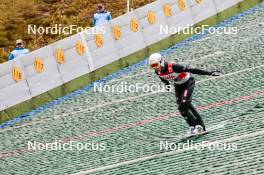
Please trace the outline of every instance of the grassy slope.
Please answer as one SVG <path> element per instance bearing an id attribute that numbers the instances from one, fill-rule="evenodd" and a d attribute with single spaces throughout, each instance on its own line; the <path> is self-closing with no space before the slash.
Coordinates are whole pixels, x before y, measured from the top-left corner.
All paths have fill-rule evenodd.
<path id="1" fill-rule="evenodd" d="M 120 16 L 126 12 L 126 1 L 122 0 L 111 1 L 101 0 L 103 1 L 93 0 L 41 0 L 0 0 L 0 11 L 3 13 L 0 13 L 0 63 L 6 60 L 10 50 L 14 49 L 14 43 L 16 39 L 21 38 L 26 41 L 27 47 L 31 50 L 36 49 L 53 42 L 67 37 L 67 35 L 32 35 L 27 34 L 27 25 L 31 24 L 44 27 L 53 26 L 56 24 L 71 25 L 76 25 L 84 27 L 92 26 L 92 17 L 96 10 L 96 3 L 105 3 L 107 10 L 111 12 L 113 17 Z M 134 9 L 154 1 L 155 0 L 133 0 L 131 5 Z"/>

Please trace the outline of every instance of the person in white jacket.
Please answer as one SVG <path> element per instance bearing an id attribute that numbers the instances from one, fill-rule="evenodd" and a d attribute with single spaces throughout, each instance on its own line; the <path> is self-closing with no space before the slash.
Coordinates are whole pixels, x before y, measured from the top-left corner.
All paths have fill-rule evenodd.
<path id="1" fill-rule="evenodd" d="M 97 7 L 97 13 L 94 14 L 93 23 L 94 26 L 97 26 L 102 23 L 106 21 L 108 21 L 112 19 L 111 13 L 105 10 L 105 6 L 102 4 L 98 4 Z"/>
<path id="2" fill-rule="evenodd" d="M 21 39 L 17 39 L 19 40 L 16 40 L 16 47 L 10 54 L 8 58 L 8 60 L 13 60 L 15 58 L 29 53 L 29 50 L 25 48 L 24 47 L 23 41 Z"/>

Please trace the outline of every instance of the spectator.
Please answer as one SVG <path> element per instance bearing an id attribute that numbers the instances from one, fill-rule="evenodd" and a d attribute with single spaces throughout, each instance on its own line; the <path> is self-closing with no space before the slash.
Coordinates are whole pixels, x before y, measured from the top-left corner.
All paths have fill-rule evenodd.
<path id="1" fill-rule="evenodd" d="M 24 55 L 29 53 L 29 50 L 25 48 L 24 49 L 23 41 L 21 39 L 17 39 L 19 40 L 16 40 L 16 47 L 11 53 L 9 56 L 8 60 L 12 60 L 17 57 L 20 56 Z"/>
<path id="2" fill-rule="evenodd" d="M 98 26 L 97 25 L 106 21 L 108 21 L 112 19 L 111 13 L 105 10 L 105 8 L 103 4 L 98 4 L 97 7 L 97 13 L 94 14 L 93 23 L 94 26 Z"/>

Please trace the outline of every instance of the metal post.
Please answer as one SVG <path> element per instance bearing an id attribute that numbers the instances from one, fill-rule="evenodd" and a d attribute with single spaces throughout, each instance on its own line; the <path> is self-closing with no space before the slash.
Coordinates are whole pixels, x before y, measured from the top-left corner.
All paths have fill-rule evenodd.
<path id="1" fill-rule="evenodd" d="M 131 12 L 130 11 L 130 0 L 127 0 L 127 13 Z"/>

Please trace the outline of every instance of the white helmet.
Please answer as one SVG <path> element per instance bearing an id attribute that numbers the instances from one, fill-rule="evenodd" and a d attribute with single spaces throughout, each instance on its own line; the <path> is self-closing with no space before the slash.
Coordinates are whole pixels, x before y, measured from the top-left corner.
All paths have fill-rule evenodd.
<path id="1" fill-rule="evenodd" d="M 154 53 L 150 55 L 149 59 L 149 63 L 150 67 L 155 68 L 153 69 L 158 68 L 160 68 L 158 67 L 164 66 L 164 60 L 161 55 L 162 54 L 156 53 Z"/>

